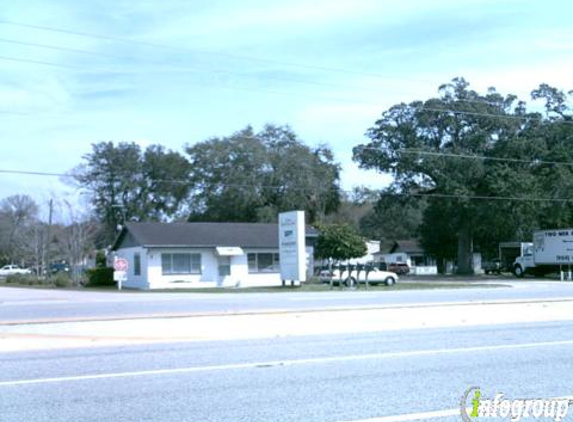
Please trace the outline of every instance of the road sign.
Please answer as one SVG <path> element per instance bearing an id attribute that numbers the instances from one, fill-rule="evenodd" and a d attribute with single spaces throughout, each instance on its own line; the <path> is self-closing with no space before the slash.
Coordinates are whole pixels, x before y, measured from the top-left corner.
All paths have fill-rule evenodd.
<path id="1" fill-rule="evenodd" d="M 127 275 L 125 271 L 114 271 L 113 275 L 114 281 L 123 281 L 127 280 Z"/>
<path id="2" fill-rule="evenodd" d="M 124 258 L 117 257 L 114 259 L 114 263 L 113 265 L 115 270 L 118 271 L 126 272 L 128 268 L 128 261 Z"/>

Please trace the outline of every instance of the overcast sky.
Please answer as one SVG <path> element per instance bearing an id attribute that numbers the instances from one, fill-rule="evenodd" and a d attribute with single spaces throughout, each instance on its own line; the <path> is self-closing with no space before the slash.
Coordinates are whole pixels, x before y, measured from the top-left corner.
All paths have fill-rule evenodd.
<path id="1" fill-rule="evenodd" d="M 62 185 L 56 177 L 11 175 L 6 170 L 64 173 L 81 163 L 82 156 L 91 151 L 91 144 L 105 140 L 137 142 L 144 146 L 157 142 L 182 153 L 184 146 L 215 136 L 226 136 L 250 124 L 258 130 L 266 123 L 289 124 L 307 144 L 329 143 L 343 167 L 342 179 L 345 190 L 357 185 L 380 187 L 388 183 L 388 178 L 371 171 L 362 173 L 351 160 L 351 147 L 365 141 L 364 133 L 384 110 L 396 103 L 435 96 L 438 85 L 463 75 L 477 91 L 494 85 L 502 94 L 514 93 L 528 100 L 530 91 L 544 82 L 565 90 L 573 89 L 573 2 L 564 0 L 399 0 L 161 0 L 24 0 L 11 2 L 4 0 L 0 9 L 0 198 L 15 194 L 30 194 L 41 203 L 54 195 L 61 195 Z"/>

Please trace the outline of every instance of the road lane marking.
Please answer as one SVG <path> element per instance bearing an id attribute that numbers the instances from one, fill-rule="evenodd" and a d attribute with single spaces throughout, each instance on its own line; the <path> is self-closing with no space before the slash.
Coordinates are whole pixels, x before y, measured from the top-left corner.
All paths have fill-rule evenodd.
<path id="1" fill-rule="evenodd" d="M 338 422 L 407 422 L 424 420 L 454 416 L 460 416 L 461 411 L 460 407 L 452 409 L 447 409 L 435 411 L 395 415 L 370 418 L 357 420 L 337 421 Z M 550 400 L 566 400 L 573 401 L 573 396 L 563 396 L 559 397 L 554 397 Z M 471 412 L 472 408 L 467 408 L 466 411 Z"/>
<path id="2" fill-rule="evenodd" d="M 336 421 L 339 422 L 406 422 L 424 420 L 454 416 L 460 416 L 460 407 L 455 409 L 447 409 L 443 410 L 426 412 L 405 414 L 388 416 L 378 417 L 366 419 L 347 421 Z"/>
<path id="3" fill-rule="evenodd" d="M 388 303 L 380 304 L 329 306 L 321 308 L 279 308 L 236 310 L 193 312 L 171 313 L 133 314 L 120 315 L 46 318 L 19 320 L 0 320 L 0 326 L 41 325 L 45 325 L 72 322 L 96 322 L 134 320 L 191 318 L 214 317 L 245 316 L 274 315 L 303 314 L 312 314 L 330 312 L 368 311 L 406 309 L 449 307 L 485 305 L 508 305 L 573 302 L 573 297 L 552 297 L 550 298 L 528 299 L 511 299 L 439 302 Z M 304 301 L 316 299 L 300 298 Z"/>
<path id="4" fill-rule="evenodd" d="M 57 383 L 90 380 L 150 376 L 167 375 L 216 371 L 248 369 L 259 369 L 275 367 L 342 362 L 396 358 L 425 356 L 445 354 L 468 353 L 533 348 L 573 345 L 573 340 L 562 340 L 560 341 L 481 346 L 445 349 L 437 349 L 410 351 L 376 353 L 370 354 L 323 357 L 273 361 L 269 361 L 189 367 L 112 373 L 46 378 L 0 381 L 0 387 L 18 386 L 23 385 Z"/>

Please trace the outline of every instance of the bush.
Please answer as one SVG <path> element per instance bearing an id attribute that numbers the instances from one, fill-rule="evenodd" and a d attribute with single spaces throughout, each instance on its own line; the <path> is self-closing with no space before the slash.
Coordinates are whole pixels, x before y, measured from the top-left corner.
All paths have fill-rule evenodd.
<path id="1" fill-rule="evenodd" d="M 5 282 L 7 283 L 25 285 L 31 285 L 42 284 L 42 280 L 36 276 L 32 275 L 20 274 L 7 275 Z"/>
<path id="2" fill-rule="evenodd" d="M 49 286 L 53 283 L 48 279 L 44 279 L 32 274 L 14 274 L 8 276 L 4 279 L 0 279 L 0 282 L 3 282 L 7 284 L 12 284 L 18 286 Z"/>
<path id="3" fill-rule="evenodd" d="M 97 269 L 98 268 L 105 268 L 107 264 L 107 260 L 105 252 L 101 250 L 97 251 L 95 259 Z"/>
<path id="4" fill-rule="evenodd" d="M 87 270 L 86 272 L 88 279 L 86 287 L 91 287 L 114 286 L 115 284 L 113 277 L 114 269 L 109 267 L 103 267 L 101 268 L 95 268 Z"/>
<path id="5" fill-rule="evenodd" d="M 49 278 L 49 284 L 53 284 L 57 287 L 68 287 L 72 285 L 72 281 L 69 275 L 65 273 L 61 272 L 59 272 Z"/>

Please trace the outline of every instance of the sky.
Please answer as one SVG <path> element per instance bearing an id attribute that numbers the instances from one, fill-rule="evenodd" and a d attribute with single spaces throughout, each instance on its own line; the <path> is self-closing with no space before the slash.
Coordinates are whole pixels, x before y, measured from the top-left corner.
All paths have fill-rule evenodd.
<path id="1" fill-rule="evenodd" d="M 24 0 L 12 2 L 0 0 L 0 199 L 13 195 L 31 195 L 43 208 L 53 196 L 76 203 L 79 192 L 56 176 L 15 174 L 10 172 L 66 173 L 81 163 L 94 144 L 103 141 L 137 142 L 143 147 L 157 143 L 184 154 L 184 147 L 217 136 L 226 136 L 251 124 L 257 131 L 267 123 L 290 126 L 307 145 L 329 144 L 342 168 L 342 187 L 367 186 L 378 189 L 390 183 L 390 176 L 360 169 L 351 159 L 351 148 L 366 141 L 365 132 L 391 105 L 434 97 L 440 85 L 462 76 L 480 93 L 493 85 L 501 94 L 516 94 L 523 100 L 542 82 L 567 91 L 573 89 L 573 24 L 573 2 L 565 0 L 311 0 L 89 0 Z"/>

